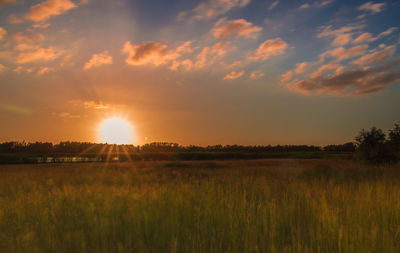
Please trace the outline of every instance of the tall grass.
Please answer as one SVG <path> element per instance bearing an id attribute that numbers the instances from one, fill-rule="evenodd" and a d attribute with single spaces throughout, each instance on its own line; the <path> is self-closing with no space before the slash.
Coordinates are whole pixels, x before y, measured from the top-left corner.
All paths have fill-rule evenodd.
<path id="1" fill-rule="evenodd" d="M 400 252 L 400 175 L 395 168 L 366 166 L 350 161 L 312 160 L 265 160 L 261 161 L 190 162 L 167 163 L 163 162 L 141 163 L 85 164 L 17 165 L 0 167 L 0 252 Z"/>

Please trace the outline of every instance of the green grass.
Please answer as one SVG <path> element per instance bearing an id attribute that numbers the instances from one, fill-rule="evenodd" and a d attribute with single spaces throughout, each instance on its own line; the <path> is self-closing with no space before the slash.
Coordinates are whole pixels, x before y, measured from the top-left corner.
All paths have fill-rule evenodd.
<path id="1" fill-rule="evenodd" d="M 102 164 L 72 164 L 6 165 L 0 166 L 0 252 L 400 252 L 400 169 L 395 167 L 372 167 L 351 161 L 331 160 L 285 160 L 230 161 L 178 162 L 146 162 Z"/>

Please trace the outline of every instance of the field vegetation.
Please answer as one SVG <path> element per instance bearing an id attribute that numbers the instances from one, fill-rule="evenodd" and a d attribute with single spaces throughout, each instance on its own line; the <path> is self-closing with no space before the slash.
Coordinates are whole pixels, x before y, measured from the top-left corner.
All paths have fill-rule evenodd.
<path id="1" fill-rule="evenodd" d="M 271 159 L 263 160 L 131 162 L 63 164 L 0 165 L 0 252 L 400 252 L 400 169 L 392 165 L 366 165 L 352 160 L 298 159 Z"/>

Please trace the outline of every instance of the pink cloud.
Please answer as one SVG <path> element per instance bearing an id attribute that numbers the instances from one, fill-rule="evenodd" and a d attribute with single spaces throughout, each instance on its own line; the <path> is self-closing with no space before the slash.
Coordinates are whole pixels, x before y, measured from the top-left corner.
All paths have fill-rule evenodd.
<path id="1" fill-rule="evenodd" d="M 212 31 L 213 34 L 215 38 L 219 39 L 223 39 L 234 36 L 239 36 L 247 38 L 256 38 L 258 34 L 262 29 L 262 28 L 258 26 L 254 26 L 251 22 L 249 22 L 244 19 L 240 19 L 234 20 L 227 22 L 225 22 L 225 19 L 220 19 L 215 25 Z"/>
<path id="2" fill-rule="evenodd" d="M 256 51 L 248 55 L 248 59 L 250 60 L 254 60 L 258 61 L 260 60 L 264 61 L 270 58 L 270 57 L 284 54 L 286 49 L 288 46 L 288 44 L 280 38 L 275 38 L 277 39 L 268 40 L 264 41 L 257 49 Z"/>
<path id="3" fill-rule="evenodd" d="M 24 17 L 27 19 L 36 22 L 42 22 L 54 16 L 57 16 L 65 13 L 71 9 L 72 9 L 77 7 L 77 5 L 69 0 L 47 0 L 31 7 L 30 12 Z"/>
<path id="4" fill-rule="evenodd" d="M 113 59 L 112 56 L 110 56 L 108 51 L 104 51 L 104 52 L 98 54 L 94 54 L 89 61 L 85 63 L 84 68 L 86 70 L 87 70 L 93 67 L 97 67 L 103 65 L 108 65 L 113 63 Z"/>
<path id="5" fill-rule="evenodd" d="M 224 77 L 223 80 L 230 80 L 237 79 L 244 75 L 244 71 L 236 72 L 237 71 L 233 71 L 231 72 Z"/>

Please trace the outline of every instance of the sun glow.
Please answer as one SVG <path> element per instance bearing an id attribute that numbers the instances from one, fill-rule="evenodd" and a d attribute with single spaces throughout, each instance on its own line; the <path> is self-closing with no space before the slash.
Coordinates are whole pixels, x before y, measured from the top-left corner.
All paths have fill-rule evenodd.
<path id="1" fill-rule="evenodd" d="M 115 144 L 133 144 L 135 141 L 133 128 L 129 122 L 121 118 L 113 117 L 115 118 L 109 118 L 105 120 L 100 124 L 99 129 L 99 137 L 100 141 L 104 143 Z"/>

